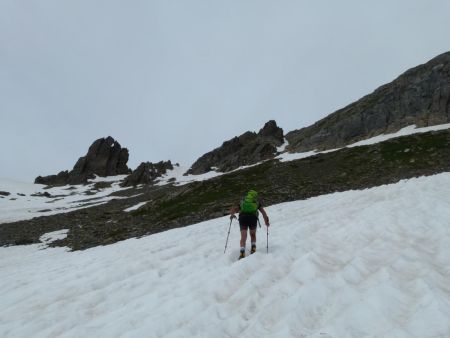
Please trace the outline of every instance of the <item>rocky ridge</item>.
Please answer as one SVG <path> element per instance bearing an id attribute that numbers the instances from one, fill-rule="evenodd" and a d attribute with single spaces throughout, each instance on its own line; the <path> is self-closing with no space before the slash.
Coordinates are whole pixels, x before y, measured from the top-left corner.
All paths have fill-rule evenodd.
<path id="1" fill-rule="evenodd" d="M 299 152 L 317 149 L 321 150 L 337 148 L 354 142 L 381 134 L 394 132 L 409 125 L 415 124 L 420 127 L 448 123 L 450 119 L 450 51 L 436 57 L 424 64 L 408 70 L 391 83 L 381 86 L 372 93 L 349 105 L 331 114 L 323 119 L 308 127 L 289 132 L 286 137 L 289 143 L 288 150 L 292 152 Z"/>
<path id="2" fill-rule="evenodd" d="M 249 131 L 239 136 L 224 142 L 221 147 L 215 149 L 201 156 L 191 167 L 186 174 L 191 174 L 196 175 L 205 173 L 214 170 L 221 172 L 227 172 L 243 166 L 250 165 L 272 158 L 276 155 L 278 147 L 284 143 L 283 129 L 279 128 L 274 120 L 267 122 L 261 130 L 257 133 Z"/>

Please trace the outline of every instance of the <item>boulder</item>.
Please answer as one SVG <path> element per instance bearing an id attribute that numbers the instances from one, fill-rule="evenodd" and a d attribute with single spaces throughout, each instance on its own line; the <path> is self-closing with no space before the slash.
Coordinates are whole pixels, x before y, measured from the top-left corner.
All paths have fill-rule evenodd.
<path id="1" fill-rule="evenodd" d="M 45 192 L 39 192 L 37 193 L 32 194 L 29 196 L 38 197 L 43 197 L 50 198 L 55 197 L 50 194 L 51 193 Z"/>

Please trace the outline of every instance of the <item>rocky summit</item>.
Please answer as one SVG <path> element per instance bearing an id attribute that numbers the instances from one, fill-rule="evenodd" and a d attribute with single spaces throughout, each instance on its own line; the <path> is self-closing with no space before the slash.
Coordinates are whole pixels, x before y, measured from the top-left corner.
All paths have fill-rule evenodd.
<path id="1" fill-rule="evenodd" d="M 77 161 L 72 171 L 62 171 L 56 175 L 43 176 L 38 176 L 35 180 L 36 184 L 55 185 L 78 184 L 86 183 L 88 179 L 93 178 L 97 175 L 102 177 L 128 174 L 132 171 L 127 166 L 129 156 L 128 149 L 122 147 L 118 142 L 109 136 L 106 138 L 101 138 L 95 141 L 89 148 L 88 153 Z"/>
<path id="2" fill-rule="evenodd" d="M 384 133 L 394 132 L 406 126 L 414 124 L 421 127 L 446 123 L 450 122 L 450 51 L 436 57 L 424 64 L 411 69 L 407 71 L 392 82 L 382 86 L 370 94 L 308 127 L 289 132 L 286 137 L 289 143 L 289 151 L 296 152 L 316 149 L 321 150 L 336 148 Z"/>
<path id="3" fill-rule="evenodd" d="M 251 165 L 274 157 L 277 152 L 277 147 L 283 144 L 284 140 L 282 129 L 278 127 L 275 121 L 271 120 L 265 124 L 263 128 L 257 133 L 249 131 L 239 136 L 224 142 L 221 147 L 217 148 L 212 151 L 205 154 L 198 159 L 191 167 L 187 173 L 196 175 L 205 173 L 214 170 L 221 172 L 227 172 L 246 165 Z"/>

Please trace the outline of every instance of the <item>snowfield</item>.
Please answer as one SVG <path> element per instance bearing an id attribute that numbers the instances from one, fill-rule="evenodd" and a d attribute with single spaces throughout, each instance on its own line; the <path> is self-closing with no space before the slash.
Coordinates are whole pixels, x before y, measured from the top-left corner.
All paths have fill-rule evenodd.
<path id="1" fill-rule="evenodd" d="M 27 183 L 6 179 L 0 178 L 0 191 L 5 191 L 11 194 L 0 199 L 0 224 L 22 220 L 30 219 L 35 217 L 52 215 L 72 211 L 106 203 L 112 199 L 122 199 L 128 197 L 108 196 L 114 192 L 129 189 L 121 187 L 120 183 L 127 175 L 117 175 L 119 176 L 101 177 L 97 177 L 89 181 L 88 185 L 70 185 L 58 187 L 47 188 L 43 185 L 39 184 Z M 99 182 L 111 182 L 111 186 L 103 189 L 95 190 L 95 183 Z M 52 197 L 36 196 L 36 194 L 43 194 L 48 193 Z"/>
<path id="2" fill-rule="evenodd" d="M 145 237 L 78 252 L 71 252 L 63 248 L 43 248 L 43 244 L 0 248 L 0 337 L 309 337 L 450 337 L 450 172 L 370 189 L 331 194 L 302 201 L 280 204 L 267 208 L 272 225 L 269 229 L 269 254 L 266 254 L 266 228 L 258 229 L 258 252 L 238 262 L 239 234 L 237 225 L 233 223 L 227 253 L 223 253 L 230 220 L 225 217 Z"/>

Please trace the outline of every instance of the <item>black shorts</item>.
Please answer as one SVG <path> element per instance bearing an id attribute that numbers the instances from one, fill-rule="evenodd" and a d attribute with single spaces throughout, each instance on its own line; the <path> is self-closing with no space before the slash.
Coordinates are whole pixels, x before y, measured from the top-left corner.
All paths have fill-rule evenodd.
<path id="1" fill-rule="evenodd" d="M 239 218 L 240 230 L 248 230 L 246 229 L 250 228 L 250 230 L 255 230 L 257 226 L 257 223 L 258 219 L 256 215 L 250 214 L 239 214 Z"/>

